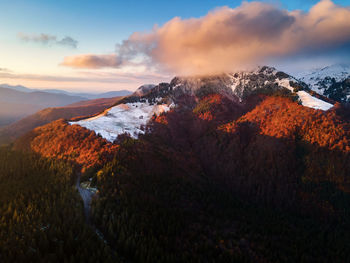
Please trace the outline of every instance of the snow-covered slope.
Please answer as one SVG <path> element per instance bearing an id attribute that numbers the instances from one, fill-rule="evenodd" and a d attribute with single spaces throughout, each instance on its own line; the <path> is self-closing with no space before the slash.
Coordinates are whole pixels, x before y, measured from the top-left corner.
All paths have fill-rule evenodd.
<path id="1" fill-rule="evenodd" d="M 297 73 L 296 76 L 298 79 L 308 84 L 311 89 L 318 93 L 339 101 L 342 101 L 346 100 L 346 96 L 350 94 L 350 91 L 347 90 L 348 86 L 347 83 L 343 83 L 348 79 L 350 79 L 350 65 L 342 64 L 337 64 L 329 66 L 323 68 L 314 70 Z"/>
<path id="2" fill-rule="evenodd" d="M 327 82 L 323 83 L 321 83 L 325 80 L 329 79 L 333 79 L 333 77 L 336 82 L 342 81 L 347 78 L 350 74 L 350 67 L 349 65 L 341 64 L 337 64 L 329 66 L 323 68 L 314 70 L 301 72 L 296 74 L 296 77 L 307 84 L 310 85 L 310 88 L 317 92 L 321 90 L 322 92 L 323 84 L 327 85 L 328 84 Z"/>
<path id="3" fill-rule="evenodd" d="M 297 93 L 302 103 L 302 105 L 308 107 L 321 110 L 326 111 L 333 107 L 333 105 L 317 98 L 312 96 L 308 93 L 304 91 L 298 91 Z"/>
<path id="4" fill-rule="evenodd" d="M 133 103 L 120 104 L 111 108 L 107 110 L 103 113 L 97 116 L 87 119 L 82 120 L 75 122 L 70 122 L 70 124 L 77 124 L 81 126 L 94 131 L 101 136 L 109 141 L 113 142 L 117 137 L 119 135 L 123 133 L 129 133 L 132 137 L 137 138 L 138 134 L 144 132 L 141 130 L 141 126 L 146 124 L 151 118 L 155 114 L 159 114 L 167 111 L 171 108 L 167 104 L 153 105 L 147 102 L 137 102 Z"/>
<path id="5" fill-rule="evenodd" d="M 317 109 L 321 110 L 326 111 L 333 107 L 333 104 L 331 104 L 315 97 L 311 95 L 307 92 L 303 90 L 301 90 L 296 92 L 300 100 L 302 105 L 306 107 Z M 277 80 L 279 86 L 285 87 L 286 88 L 292 92 L 294 92 L 294 88 L 290 85 L 290 81 L 288 81 L 288 79 L 284 79 L 280 80 Z M 290 79 L 290 80 L 294 80 L 292 79 Z"/>

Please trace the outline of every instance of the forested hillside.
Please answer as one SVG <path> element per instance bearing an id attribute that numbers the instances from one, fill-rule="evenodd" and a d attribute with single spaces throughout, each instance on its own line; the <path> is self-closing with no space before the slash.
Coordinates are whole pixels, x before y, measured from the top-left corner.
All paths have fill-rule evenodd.
<path id="1" fill-rule="evenodd" d="M 243 108 L 237 107 L 224 97 L 217 95 L 208 95 L 198 103 L 187 99 L 185 105 L 180 105 L 171 112 L 155 118 L 148 128 L 148 132 L 137 140 L 119 138 L 120 147 L 114 160 L 97 173 L 93 180 L 100 191 L 93 204 L 94 221 L 110 240 L 120 248 L 120 253 L 137 262 L 153 262 L 157 259 L 161 262 L 205 262 L 209 261 L 222 262 L 317 262 L 338 260 L 344 262 L 350 260 L 349 245 L 350 238 L 349 229 L 350 196 L 348 192 L 350 165 L 348 120 L 344 114 L 347 110 L 339 104 L 333 111 L 323 112 L 303 107 L 288 96 L 253 96 L 247 100 Z"/>
<path id="2" fill-rule="evenodd" d="M 0 262 L 112 262 L 115 253 L 111 252 L 108 247 L 85 222 L 82 202 L 75 187 L 76 177 L 72 166 L 64 162 L 51 160 L 32 154 L 25 154 L 13 151 L 7 148 L 0 148 Z"/>
<path id="3" fill-rule="evenodd" d="M 18 150 L 31 151 L 36 152 L 45 157 L 67 160 L 82 167 L 83 171 L 88 168 L 96 166 L 101 166 L 105 162 L 112 159 L 118 145 L 109 143 L 104 139 L 97 135 L 92 131 L 77 125 L 69 125 L 66 121 L 61 119 L 33 130 L 17 140 L 14 144 L 14 148 Z"/>
<path id="4" fill-rule="evenodd" d="M 347 106 L 338 104 L 329 111 L 316 110 L 299 105 L 293 94 L 282 90 L 278 92 L 262 92 L 249 96 L 240 104 L 223 95 L 208 92 L 196 97 L 185 95 L 177 100 L 178 104 L 168 112 L 154 117 L 145 129 L 145 134 L 134 140 L 126 134 L 122 135 L 112 144 L 86 129 L 60 120 L 39 128 L 16 141 L 16 149 L 32 150 L 46 157 L 63 159 L 79 165 L 85 172 L 82 177 L 99 190 L 92 202 L 91 221 L 101 231 L 118 255 L 132 262 L 326 262 L 335 261 L 346 262 L 350 260 L 350 209 L 349 179 L 350 169 L 349 112 Z"/>

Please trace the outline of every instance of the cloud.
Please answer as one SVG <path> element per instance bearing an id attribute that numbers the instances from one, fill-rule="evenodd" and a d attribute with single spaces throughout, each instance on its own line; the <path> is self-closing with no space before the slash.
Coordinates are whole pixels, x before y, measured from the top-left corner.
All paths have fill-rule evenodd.
<path id="1" fill-rule="evenodd" d="M 330 0 L 321 0 L 307 12 L 297 11 L 288 11 L 271 4 L 259 2 L 244 2 L 237 8 L 222 7 L 209 12 L 206 16 L 199 18 L 183 19 L 176 17 L 160 27 L 156 26 L 149 32 L 135 32 L 126 40 L 116 46 L 116 54 L 106 55 L 85 55 L 65 58 L 63 65 L 90 68 L 113 67 L 121 67 L 128 61 L 142 59 L 144 64 L 148 66 L 155 65 L 170 72 L 178 74 L 203 74 L 223 72 L 285 59 L 305 53 L 306 54 L 321 55 L 329 51 L 333 51 L 340 47 L 349 46 L 350 42 L 350 8 L 336 5 Z"/>
<path id="2" fill-rule="evenodd" d="M 74 48 L 77 48 L 78 42 L 78 41 L 68 36 L 67 36 L 62 39 L 56 42 L 56 43 L 60 45 L 67 46 Z"/>
<path id="3" fill-rule="evenodd" d="M 65 46 L 68 47 L 73 48 L 77 48 L 78 43 L 79 42 L 71 37 L 67 36 L 61 39 L 58 39 L 58 37 L 53 35 L 43 33 L 38 35 L 32 35 L 23 33 L 19 33 L 18 36 L 19 39 L 25 42 L 32 42 L 50 46 L 55 45 Z"/>
<path id="4" fill-rule="evenodd" d="M 82 55 L 81 55 L 65 57 L 64 60 L 61 64 L 62 65 L 75 68 L 88 68 L 95 69 L 108 67 L 112 68 L 116 68 L 120 67 L 123 63 L 123 59 L 122 61 L 116 54 L 98 55 L 88 54 L 84 54 Z"/>
<path id="5" fill-rule="evenodd" d="M 1 68 L 0 66 L 0 72 L 12 72 L 10 70 L 6 68 Z"/>

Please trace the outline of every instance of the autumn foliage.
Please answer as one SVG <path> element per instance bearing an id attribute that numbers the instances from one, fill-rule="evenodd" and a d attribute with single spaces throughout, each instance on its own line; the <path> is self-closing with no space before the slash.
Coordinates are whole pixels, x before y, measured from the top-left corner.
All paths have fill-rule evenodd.
<path id="1" fill-rule="evenodd" d="M 101 137 L 96 135 L 93 131 L 89 130 L 78 125 L 69 125 L 65 120 L 58 120 L 37 128 L 15 142 L 15 149 L 20 149 L 31 150 L 40 154 L 45 157 L 57 158 L 72 161 L 79 165 L 84 169 L 100 165 L 112 158 L 118 146 L 110 143 Z"/>
<path id="2" fill-rule="evenodd" d="M 223 125 L 220 129 L 229 132 L 233 132 L 235 125 L 246 122 L 253 123 L 259 127 L 259 133 L 265 135 L 277 138 L 295 139 L 296 137 L 308 143 L 316 145 L 320 147 L 325 147 L 331 150 L 339 150 L 346 152 L 350 152 L 350 130 L 349 122 L 344 121 L 336 112 L 336 109 L 325 112 L 320 110 L 315 110 L 292 102 L 286 98 L 276 97 L 268 97 L 259 105 L 253 110 L 243 116 L 236 122 Z"/>
<path id="3" fill-rule="evenodd" d="M 154 116 L 145 129 L 145 133 L 136 140 L 124 134 L 117 139 L 115 144 L 109 143 L 91 131 L 76 125 L 68 125 L 63 119 L 38 128 L 16 142 L 16 147 L 31 149 L 47 157 L 56 157 L 72 161 L 85 167 L 103 167 L 91 176 L 91 181 L 100 191 L 92 205 L 92 221 L 123 257 L 133 262 L 312 262 L 349 261 L 350 193 L 349 116 L 348 109 L 341 104 L 326 112 L 305 107 L 284 94 L 268 95 L 256 94 L 239 103 L 219 94 L 208 94 L 201 98 L 186 96 L 178 100 L 175 108 L 165 114 Z"/>
<path id="4" fill-rule="evenodd" d="M 288 98 L 279 96 L 253 96 L 239 105 L 218 94 L 211 94 L 198 101 L 188 98 L 171 111 L 153 119 L 146 129 L 146 134 L 135 140 L 127 137 L 119 141 L 120 147 L 113 161 L 106 164 L 93 179 L 100 191 L 99 198 L 94 201 L 93 207 L 94 221 L 125 257 L 137 262 L 158 260 L 164 262 L 296 262 L 331 261 L 336 258 L 346 262 L 350 259 L 349 246 L 350 236 L 346 230 L 349 226 L 350 202 L 348 187 L 350 171 L 348 121 L 339 115 L 340 109 L 324 112 L 307 108 Z"/>

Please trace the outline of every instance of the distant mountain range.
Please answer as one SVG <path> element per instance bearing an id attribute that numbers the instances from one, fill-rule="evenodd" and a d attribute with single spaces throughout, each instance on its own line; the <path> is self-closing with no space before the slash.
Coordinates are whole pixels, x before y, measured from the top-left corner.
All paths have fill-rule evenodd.
<path id="1" fill-rule="evenodd" d="M 103 98 L 110 98 L 129 95 L 131 92 L 125 90 L 108 92 L 99 94 L 81 93 L 73 93 L 62 90 L 53 90 L 45 89 L 47 90 L 32 89 L 22 86 L 13 86 L 5 84 L 0 84 L 0 127 L 8 125 L 20 119 L 30 115 L 40 110 L 50 107 L 60 107 L 81 101 Z"/>
<path id="2" fill-rule="evenodd" d="M 69 92 L 64 90 L 56 89 L 33 89 L 29 88 L 19 85 L 11 86 L 13 85 L 4 84 L 0 84 L 0 88 L 5 88 L 14 90 L 28 93 L 37 92 L 42 92 L 54 94 L 65 94 L 65 95 L 82 97 L 86 100 L 90 99 L 88 100 L 103 98 L 109 98 L 121 96 L 126 96 L 131 94 L 132 92 L 125 90 L 112 91 L 101 93 L 89 93 Z"/>
<path id="3" fill-rule="evenodd" d="M 14 139 L 32 130 L 37 127 L 41 126 L 53 121 L 60 119 L 70 119 L 78 117 L 87 116 L 93 115 L 102 112 L 106 108 L 108 108 L 115 104 L 122 97 L 114 97 L 112 98 L 98 99 L 86 101 L 81 101 L 62 107 L 52 107 L 43 109 L 6 126 L 0 129 L 0 145 L 9 143 Z"/>

